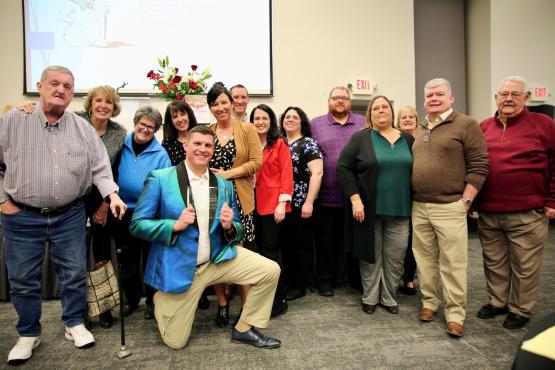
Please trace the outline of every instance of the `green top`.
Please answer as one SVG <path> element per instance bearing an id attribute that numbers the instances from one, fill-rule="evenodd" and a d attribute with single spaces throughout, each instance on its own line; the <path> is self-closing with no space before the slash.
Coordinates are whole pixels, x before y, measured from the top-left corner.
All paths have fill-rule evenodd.
<path id="1" fill-rule="evenodd" d="M 403 137 L 399 137 L 396 142 L 392 144 L 375 130 L 371 130 L 372 140 L 378 167 L 376 210 L 376 214 L 380 215 L 410 217 L 411 195 L 411 174 L 413 158 L 407 142 Z"/>

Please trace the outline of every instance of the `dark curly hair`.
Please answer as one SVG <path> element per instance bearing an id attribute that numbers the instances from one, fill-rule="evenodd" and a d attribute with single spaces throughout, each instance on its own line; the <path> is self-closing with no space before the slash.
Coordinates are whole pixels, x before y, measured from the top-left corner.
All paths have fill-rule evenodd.
<path id="1" fill-rule="evenodd" d="M 283 128 L 283 124 L 285 117 L 286 113 L 290 110 L 296 111 L 300 118 L 301 130 L 301 134 L 306 137 L 312 137 L 310 120 L 305 112 L 301 108 L 293 106 L 288 106 L 280 116 L 280 129 L 281 133 L 285 138 L 286 134 Z"/>

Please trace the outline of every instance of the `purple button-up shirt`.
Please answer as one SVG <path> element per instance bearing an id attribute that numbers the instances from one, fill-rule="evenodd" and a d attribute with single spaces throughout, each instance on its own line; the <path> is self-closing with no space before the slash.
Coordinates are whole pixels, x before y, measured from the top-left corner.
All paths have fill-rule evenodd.
<path id="1" fill-rule="evenodd" d="M 353 134 L 363 128 L 365 123 L 365 117 L 351 112 L 346 123 L 342 125 L 336 122 L 330 113 L 314 118 L 311 122 L 311 129 L 313 137 L 319 144 L 324 153 L 324 172 L 321 186 L 318 197 L 320 204 L 326 207 L 343 207 L 345 202 L 343 193 L 337 179 L 336 168 L 337 162 L 341 151 Z"/>

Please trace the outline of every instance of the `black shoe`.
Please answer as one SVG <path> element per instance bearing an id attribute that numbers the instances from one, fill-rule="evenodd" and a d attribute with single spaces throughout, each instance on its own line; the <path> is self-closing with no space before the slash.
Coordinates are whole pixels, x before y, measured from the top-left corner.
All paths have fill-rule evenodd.
<path id="1" fill-rule="evenodd" d="M 417 294 L 417 289 L 414 287 L 402 286 L 397 290 L 402 293 L 406 295 L 412 296 Z"/>
<path id="2" fill-rule="evenodd" d="M 325 282 L 323 282 L 318 285 L 317 286 L 318 294 L 321 296 L 328 297 L 332 297 L 334 294 L 333 287 L 332 289 L 332 284 Z"/>
<path id="3" fill-rule="evenodd" d="M 144 314 L 144 319 L 146 320 L 150 320 L 154 319 L 154 304 L 152 303 L 148 304 L 147 302 L 146 307 Z"/>
<path id="4" fill-rule="evenodd" d="M 521 328 L 526 325 L 529 321 L 529 318 L 516 314 L 510 311 L 503 323 L 503 327 L 504 327 L 508 329 L 517 329 Z"/>
<path id="5" fill-rule="evenodd" d="M 292 301 L 300 298 L 305 296 L 306 294 L 306 289 L 302 289 L 294 288 L 288 291 L 286 295 L 286 300 L 288 301 Z"/>
<path id="6" fill-rule="evenodd" d="M 506 307 L 496 307 L 488 303 L 488 304 L 484 305 L 477 313 L 477 317 L 483 319 L 491 319 L 498 315 L 503 315 L 508 313 L 508 308 Z"/>
<path id="7" fill-rule="evenodd" d="M 373 314 L 375 312 L 376 308 L 377 305 L 371 305 L 363 303 L 362 305 L 362 309 L 364 313 L 369 314 Z"/>
<path id="8" fill-rule="evenodd" d="M 399 307 L 398 305 L 390 306 L 382 305 L 383 308 L 388 312 L 392 314 L 399 314 Z"/>
<path id="9" fill-rule="evenodd" d="M 231 338 L 233 342 L 249 344 L 259 348 L 268 348 L 268 349 L 280 347 L 281 341 L 277 339 L 270 337 L 264 335 L 260 333 L 253 327 L 251 329 L 243 333 L 239 332 L 234 328 L 232 328 Z"/>
<path id="10" fill-rule="evenodd" d="M 113 318 L 110 310 L 106 312 L 102 313 L 99 316 L 99 326 L 105 329 L 109 328 L 113 326 Z"/>
<path id="11" fill-rule="evenodd" d="M 329 288 L 318 288 L 318 294 L 321 296 L 328 297 L 332 297 L 334 296 L 334 292 L 333 289 Z"/>
<path id="12" fill-rule="evenodd" d="M 124 316 L 127 317 L 129 316 L 137 309 L 138 305 L 131 305 L 125 304 L 124 307 Z"/>
<path id="13" fill-rule="evenodd" d="M 216 318 L 216 325 L 219 327 L 224 327 L 228 324 L 229 320 L 229 303 L 228 303 L 224 306 L 218 306 L 218 310 Z"/>
<path id="14" fill-rule="evenodd" d="M 209 308 L 210 304 L 210 303 L 205 292 L 203 292 L 200 299 L 198 303 L 198 308 L 205 310 Z"/>
<path id="15" fill-rule="evenodd" d="M 288 309 L 288 304 L 286 300 L 284 299 L 275 299 L 272 307 L 271 316 L 269 317 L 273 318 L 286 313 Z"/>

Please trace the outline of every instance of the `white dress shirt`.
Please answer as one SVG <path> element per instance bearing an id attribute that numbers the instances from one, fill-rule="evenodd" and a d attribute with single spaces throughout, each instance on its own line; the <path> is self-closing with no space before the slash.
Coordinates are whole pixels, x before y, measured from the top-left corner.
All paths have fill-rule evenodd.
<path id="1" fill-rule="evenodd" d="M 185 162 L 187 170 L 189 182 L 193 198 L 197 224 L 199 228 L 199 235 L 197 257 L 197 266 L 210 260 L 210 256 L 209 213 L 209 173 L 208 169 L 200 177 L 195 175 Z"/>

